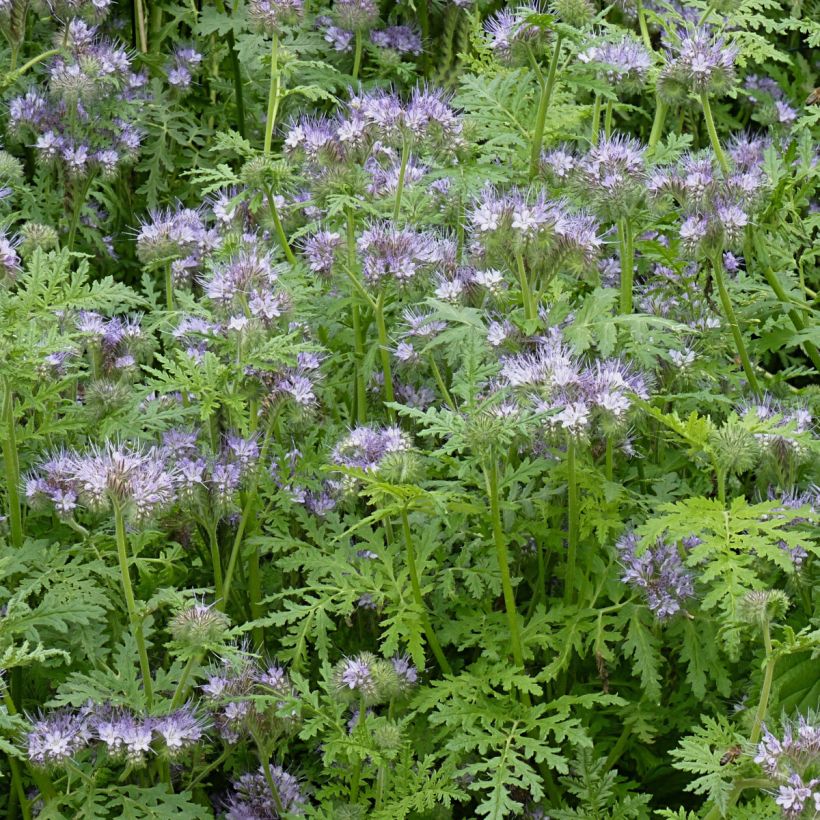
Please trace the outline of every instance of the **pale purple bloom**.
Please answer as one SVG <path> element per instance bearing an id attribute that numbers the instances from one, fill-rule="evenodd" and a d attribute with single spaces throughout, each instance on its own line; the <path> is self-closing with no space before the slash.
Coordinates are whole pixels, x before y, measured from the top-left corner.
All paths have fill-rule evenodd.
<path id="1" fill-rule="evenodd" d="M 278 820 L 281 816 L 278 811 L 276 801 L 270 790 L 265 774 L 260 767 L 258 772 L 245 774 L 233 783 L 234 792 L 228 800 L 226 820 Z M 304 814 L 303 806 L 307 802 L 296 778 L 277 765 L 269 764 L 269 771 L 276 788 L 278 799 L 287 817 Z"/>
<path id="2" fill-rule="evenodd" d="M 667 57 L 667 63 L 661 71 L 658 80 L 658 91 L 668 99 L 675 100 L 685 99 L 690 93 L 700 94 L 704 93 L 710 96 L 721 96 L 729 90 L 735 79 L 735 61 L 740 49 L 733 44 L 729 44 L 721 37 L 716 37 L 705 27 L 683 34 L 679 43 Z"/>
<path id="3" fill-rule="evenodd" d="M 408 54 L 419 55 L 422 50 L 422 43 L 419 34 L 408 25 L 396 25 L 371 33 L 371 41 L 376 45 L 382 48 L 391 49 L 401 54 Z"/>
<path id="4" fill-rule="evenodd" d="M 630 38 L 625 38 L 618 42 L 596 44 L 578 55 L 579 60 L 586 63 L 602 64 L 603 73 L 611 84 L 622 90 L 637 90 L 644 81 L 648 72 L 652 65 L 652 58 L 643 43 Z"/>
<path id="5" fill-rule="evenodd" d="M 59 709 L 32 719 L 32 725 L 26 737 L 28 760 L 36 766 L 59 766 L 69 761 L 79 752 L 87 746 L 91 736 L 87 715 L 68 709 Z"/>
<path id="6" fill-rule="evenodd" d="M 197 743 L 203 738 L 207 722 L 202 716 L 196 714 L 193 707 L 189 704 L 168 715 L 154 720 L 152 726 L 153 732 L 161 738 L 169 755 L 175 756 Z"/>
<path id="7" fill-rule="evenodd" d="M 684 566 L 676 546 L 659 540 L 651 547 L 638 554 L 639 538 L 635 533 L 627 533 L 618 540 L 616 547 L 624 570 L 621 581 L 640 590 L 646 597 L 648 606 L 659 620 L 665 620 L 679 611 L 684 601 L 694 595 L 693 576 Z"/>
<path id="8" fill-rule="evenodd" d="M 392 453 L 408 451 L 411 446 L 408 436 L 397 427 L 377 428 L 360 426 L 352 429 L 348 435 L 337 444 L 330 456 L 330 460 L 333 465 L 343 468 L 351 468 L 372 471 L 376 470 L 386 456 Z"/>

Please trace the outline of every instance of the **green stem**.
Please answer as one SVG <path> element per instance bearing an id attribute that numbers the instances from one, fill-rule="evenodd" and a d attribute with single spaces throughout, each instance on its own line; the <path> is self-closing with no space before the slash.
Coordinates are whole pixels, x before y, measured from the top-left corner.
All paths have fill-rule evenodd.
<path id="1" fill-rule="evenodd" d="M 575 601 L 575 584 L 579 530 L 579 514 L 576 457 L 576 444 L 572 435 L 568 433 L 567 442 L 567 487 L 568 545 L 564 597 L 564 603 L 570 605 Z"/>
<path id="2" fill-rule="evenodd" d="M 654 150 L 662 135 L 668 107 L 666 102 L 656 96 L 656 109 L 648 144 L 648 149 L 650 152 Z"/>
<path id="3" fill-rule="evenodd" d="M 703 14 L 700 18 L 698 22 L 698 27 L 702 27 L 704 25 L 714 9 L 714 5 L 710 3 L 707 7 Z"/>
<path id="4" fill-rule="evenodd" d="M 406 547 L 407 562 L 414 599 L 421 616 L 422 624 L 429 646 L 435 657 L 442 672 L 446 675 L 452 675 L 452 670 L 442 650 L 441 646 L 433 629 L 424 600 L 420 583 L 417 566 L 415 548 L 410 527 L 408 514 L 406 507 L 402 507 L 401 514 L 402 525 Z"/>
<path id="5" fill-rule="evenodd" d="M 19 548 L 23 545 L 23 536 L 22 515 L 19 494 L 20 475 L 19 470 L 19 459 L 16 438 L 16 424 L 14 412 L 14 397 L 9 379 L 3 378 L 3 423 L 5 430 L 2 444 L 7 496 L 7 505 L 12 546 Z"/>
<path id="6" fill-rule="evenodd" d="M 619 221 L 619 235 L 621 251 L 620 265 L 621 269 L 620 286 L 620 314 L 631 314 L 633 309 L 634 248 L 633 243 L 633 235 L 631 223 L 627 217 Z"/>
<path id="7" fill-rule="evenodd" d="M 236 119 L 237 131 L 243 138 L 246 136 L 243 91 L 241 70 L 236 47 L 234 31 L 232 27 L 228 32 L 226 37 L 229 53 L 234 89 L 237 121 Z M 226 10 L 223 0 L 215 0 L 216 9 L 221 14 L 231 15 Z M 234 12 L 237 7 L 234 3 Z"/>
<path id="8" fill-rule="evenodd" d="M 200 653 L 196 653 L 190 657 L 185 666 L 173 696 L 171 706 L 171 711 L 178 709 L 183 703 L 188 689 L 187 682 L 195 665 L 199 662 L 201 656 Z"/>
<path id="9" fill-rule="evenodd" d="M 645 47 L 651 54 L 653 51 L 650 35 L 649 34 L 644 12 L 642 0 L 636 0 L 637 13 L 640 31 Z"/>
<path id="10" fill-rule="evenodd" d="M 522 251 L 519 249 L 515 249 L 515 256 L 520 285 L 522 293 L 522 302 L 524 310 L 525 320 L 535 319 L 537 315 L 537 311 L 526 270 Z"/>
<path id="11" fill-rule="evenodd" d="M 542 89 L 536 116 L 536 120 L 531 151 L 529 171 L 530 180 L 537 175 L 540 162 L 542 143 L 546 119 L 555 82 L 562 40 L 562 36 L 556 33 L 556 36 L 546 82 L 542 85 Z"/>
<path id="12" fill-rule="evenodd" d="M 146 706 L 150 712 L 153 699 L 152 679 L 142 624 L 137 612 L 128 563 L 128 550 L 124 518 L 121 508 L 115 504 L 114 512 L 117 548 L 120 573 L 123 590 L 128 612 L 130 625 L 137 645 L 140 665 L 145 693 Z"/>
<path id="13" fill-rule="evenodd" d="M 85 201 L 93 179 L 93 174 L 89 174 L 82 187 L 82 194 L 77 196 L 77 186 L 72 186 L 75 197 L 72 206 L 72 215 L 67 242 L 67 249 L 73 250 L 77 231 L 80 219 L 82 207 Z"/>
<path id="14" fill-rule="evenodd" d="M 3 84 L 7 86 L 14 82 L 31 68 L 44 60 L 61 53 L 61 49 L 50 49 L 29 60 L 19 68 L 14 70 L 12 65 L 12 70 L 4 77 Z"/>
<path id="15" fill-rule="evenodd" d="M 265 136 L 263 150 L 265 155 L 271 154 L 272 137 L 279 104 L 280 82 L 280 73 L 278 67 L 278 51 L 279 43 L 278 34 L 274 33 L 272 38 L 270 75 Z"/>
<path id="16" fill-rule="evenodd" d="M 223 596 L 223 580 L 222 565 L 219 541 L 217 537 L 216 528 L 212 522 L 208 522 L 207 527 L 213 575 L 214 577 L 215 597 L 218 607 L 224 609 L 225 603 Z"/>
<path id="17" fill-rule="evenodd" d="M 377 325 L 379 345 L 379 350 L 384 380 L 384 395 L 386 404 L 395 402 L 393 387 L 389 345 L 384 314 L 385 291 L 381 290 L 378 297 L 374 313 Z M 395 408 L 387 407 L 388 415 L 391 423 L 395 423 Z"/>
<path id="18" fill-rule="evenodd" d="M 729 164 L 721 146 L 715 126 L 708 95 L 706 92 L 702 92 L 700 97 L 708 133 L 712 147 L 724 174 L 728 175 L 730 171 Z"/>
<path id="19" fill-rule="evenodd" d="M 605 125 L 604 127 L 606 139 L 609 140 L 611 136 L 613 117 L 613 100 L 608 100 L 606 104 L 605 115 Z"/>
<path id="20" fill-rule="evenodd" d="M 524 663 L 519 621 L 509 567 L 508 553 L 501 515 L 498 479 L 498 467 L 494 460 L 489 466 L 485 466 L 485 476 L 490 503 L 495 550 L 501 576 L 502 588 L 510 635 L 511 646 L 514 662 L 519 669 L 524 670 Z M 531 705 L 529 694 L 525 691 L 521 691 L 521 700 L 527 706 Z"/>
<path id="21" fill-rule="evenodd" d="M 17 759 L 11 755 L 8 755 L 8 761 L 12 776 L 12 788 L 17 797 L 22 812 L 23 820 L 31 820 L 32 817 L 30 804 L 24 790 L 20 768 Z M 11 801 L 11 794 L 8 799 Z"/>
<path id="22" fill-rule="evenodd" d="M 353 70 L 352 75 L 354 82 L 358 80 L 359 72 L 360 71 L 363 46 L 362 32 L 357 30 L 355 36 L 355 46 Z"/>
<path id="23" fill-rule="evenodd" d="M 718 287 L 720 299 L 726 319 L 729 325 L 742 366 L 750 387 L 755 394 L 759 396 L 762 393 L 741 334 L 737 318 L 733 309 L 726 285 L 721 254 L 717 253 L 713 262 L 714 275 Z"/>
<path id="24" fill-rule="evenodd" d="M 144 54 L 148 52 L 148 41 L 145 14 L 145 10 L 143 4 L 143 0 L 133 0 L 134 4 L 137 30 L 138 48 Z"/>
<path id="25" fill-rule="evenodd" d="M 403 190 L 407 165 L 409 159 L 410 145 L 409 140 L 405 137 L 403 141 L 400 167 L 393 211 L 393 220 L 398 221 L 400 213 Z"/>
<path id="26" fill-rule="evenodd" d="M 607 436 L 606 445 L 605 461 L 607 481 L 612 482 L 613 478 L 613 445 L 611 436 Z"/>
<path id="27" fill-rule="evenodd" d="M 358 424 L 366 424 L 367 406 L 366 388 L 364 376 L 364 366 L 365 348 L 361 321 L 360 308 L 353 296 L 352 301 L 351 312 L 354 341 L 355 378 L 356 382 L 355 409 Z M 351 277 L 355 279 L 356 259 L 355 224 L 353 213 L 349 208 L 346 214 L 348 265 Z"/>
<path id="28" fill-rule="evenodd" d="M 759 741 L 768 706 L 772 685 L 776 658 L 773 651 L 769 621 L 765 620 L 762 628 L 764 648 L 766 657 L 766 664 L 764 672 L 764 677 L 759 700 L 750 737 L 750 744 L 755 745 Z"/>
<path id="29" fill-rule="evenodd" d="M 428 0 L 416 0 L 416 9 L 418 13 L 419 23 L 421 31 L 422 42 L 421 65 L 422 71 L 425 77 L 429 74 L 429 65 L 428 50 L 430 43 L 430 29 L 428 9 L 427 4 Z"/>
<path id="30" fill-rule="evenodd" d="M 174 308 L 174 289 L 172 269 L 171 262 L 165 264 L 165 282 L 166 304 L 166 308 L 170 313 Z"/>
<path id="31" fill-rule="evenodd" d="M 265 192 L 268 202 L 270 212 L 279 243 L 283 251 L 288 262 L 292 265 L 296 264 L 296 259 L 291 249 L 286 235 L 283 228 L 276 204 L 273 189 L 269 186 L 265 186 Z"/>
<path id="32" fill-rule="evenodd" d="M 592 119 L 590 139 L 591 144 L 594 146 L 598 145 L 600 135 L 599 133 L 600 129 L 601 107 L 602 102 L 600 94 L 596 93 L 594 101 Z"/>
<path id="33" fill-rule="evenodd" d="M 449 407 L 455 412 L 457 412 L 457 407 L 450 394 L 444 381 L 439 368 L 435 360 L 435 356 L 431 352 L 429 359 L 431 366 L 437 385 Z"/>

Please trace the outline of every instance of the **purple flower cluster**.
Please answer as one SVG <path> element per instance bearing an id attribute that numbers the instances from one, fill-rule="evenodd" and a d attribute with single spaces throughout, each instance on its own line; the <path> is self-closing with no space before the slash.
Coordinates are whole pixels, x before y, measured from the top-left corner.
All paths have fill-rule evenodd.
<path id="1" fill-rule="evenodd" d="M 615 427 L 623 427 L 634 397 L 649 398 L 644 378 L 618 359 L 611 359 L 585 364 L 571 353 L 558 339 L 549 339 L 541 342 L 533 352 L 521 353 L 503 358 L 500 375 L 501 383 L 540 414 L 545 414 L 545 421 L 549 428 L 556 430 L 561 429 L 574 436 L 585 436 L 597 421 L 611 433 Z"/>
<path id="2" fill-rule="evenodd" d="M 677 546 L 659 540 L 651 547 L 639 553 L 640 540 L 635 533 L 627 533 L 618 540 L 616 547 L 624 571 L 621 577 L 622 582 L 642 591 L 646 598 L 649 607 L 659 620 L 665 620 L 679 611 L 685 600 L 693 596 L 694 592 L 692 575 L 684 566 Z"/>
<path id="3" fill-rule="evenodd" d="M 762 739 L 758 745 L 754 760 L 778 786 L 776 801 L 786 818 L 797 818 L 803 816 L 804 808 L 809 807 L 810 812 L 820 812 L 820 776 L 811 777 L 812 773 L 817 774 L 817 766 L 820 761 L 820 728 L 812 716 L 806 717 L 801 715 L 796 722 L 790 720 L 784 724 L 782 738 L 777 737 L 765 726 Z"/>
<path id="4" fill-rule="evenodd" d="M 501 9 L 487 19 L 484 24 L 484 28 L 488 41 L 489 46 L 499 60 L 506 63 L 526 61 L 528 50 L 534 48 L 542 37 L 542 33 L 537 27 L 525 21 L 529 12 L 537 12 L 541 9 L 534 3 L 529 6 L 524 6 L 516 12 L 506 8 Z"/>
<path id="5" fill-rule="evenodd" d="M 272 794 L 265 772 L 261 767 L 258 772 L 244 774 L 233 783 L 234 793 L 228 798 L 225 815 L 226 820 L 279 820 L 284 817 L 301 816 L 304 812 L 304 806 L 307 801 L 296 778 L 279 766 L 268 764 L 270 777 L 276 789 L 276 795 Z"/>
<path id="6" fill-rule="evenodd" d="M 375 145 L 397 147 L 407 144 L 415 145 L 427 152 L 454 153 L 462 144 L 462 122 L 445 93 L 437 89 L 418 87 L 406 102 L 397 94 L 382 90 L 352 95 L 346 112 L 331 120 L 324 117 L 303 117 L 291 124 L 284 142 L 285 151 L 292 155 L 302 155 L 312 164 L 337 167 L 340 160 L 367 158 Z"/>
<path id="7" fill-rule="evenodd" d="M 762 204 L 763 197 L 768 181 L 758 162 L 758 156 L 763 147 L 750 140 L 742 138 L 730 145 L 729 154 L 734 166 L 727 177 L 719 174 L 713 153 L 685 154 L 674 165 L 657 167 L 650 176 L 647 186 L 650 197 L 657 203 L 673 201 L 681 212 L 680 236 L 682 247 L 690 254 L 705 253 L 709 255 L 740 243 L 752 216 Z"/>
<path id="8" fill-rule="evenodd" d="M 813 415 L 807 407 L 800 404 L 790 405 L 767 393 L 759 399 L 742 401 L 736 408 L 737 413 L 746 423 L 765 453 L 782 465 L 793 464 L 809 457 L 811 444 L 808 440 L 815 438 Z"/>
<path id="9" fill-rule="evenodd" d="M 165 67 L 169 85 L 175 89 L 183 91 L 189 89 L 193 76 L 199 68 L 203 58 L 201 53 L 191 46 L 178 46 L 173 52 L 171 60 Z"/>
<path id="10" fill-rule="evenodd" d="M 418 55 L 422 53 L 422 42 L 419 33 L 408 25 L 394 25 L 381 30 L 372 32 L 371 37 L 371 42 L 380 48 L 391 50 L 401 55 L 407 54 Z"/>
<path id="11" fill-rule="evenodd" d="M 361 257 L 364 278 L 371 285 L 376 286 L 390 279 L 399 285 L 406 285 L 446 261 L 449 252 L 446 243 L 427 232 L 398 226 L 391 222 L 385 221 L 370 224 L 357 239 L 357 248 Z"/>
<path id="12" fill-rule="evenodd" d="M 379 7 L 373 0 L 334 0 L 331 12 L 333 18 L 337 26 L 346 31 L 359 32 L 370 30 L 379 22 Z"/>
<path id="13" fill-rule="evenodd" d="M 333 688 L 338 697 L 357 706 L 363 702 L 369 707 L 388 701 L 392 698 L 405 695 L 418 684 L 418 671 L 407 656 L 397 656 L 387 661 L 369 652 L 363 652 L 355 656 L 344 658 L 335 665 L 331 680 Z"/>
<path id="14" fill-rule="evenodd" d="M 784 125 L 791 125 L 797 120 L 798 114 L 797 110 L 790 105 L 782 89 L 773 78 L 751 74 L 744 79 L 743 87 L 747 94 L 749 100 L 756 106 L 760 120 L 766 122 L 774 122 Z"/>
<path id="15" fill-rule="evenodd" d="M 299 21 L 303 13 L 303 5 L 302 0 L 251 0 L 248 6 L 248 15 L 251 21 L 259 30 L 268 35 L 278 35 L 285 27 L 293 25 Z"/>
<path id="16" fill-rule="evenodd" d="M 410 438 L 397 427 L 378 428 L 366 426 L 360 426 L 352 429 L 334 448 L 330 456 L 330 462 L 333 466 L 344 469 L 355 469 L 371 472 L 377 471 L 386 457 L 393 454 L 408 452 L 411 448 Z"/>
<path id="17" fill-rule="evenodd" d="M 79 505 L 94 511 L 108 510 L 114 504 L 135 522 L 142 522 L 173 503 L 176 499 L 178 475 L 175 469 L 167 464 L 163 453 L 157 448 L 144 449 L 131 444 L 107 442 L 104 446 L 92 449 L 86 453 L 61 452 L 44 461 L 26 482 L 25 490 L 28 503 L 34 507 L 44 503 L 52 505 L 60 516 L 71 517 Z"/>
<path id="18" fill-rule="evenodd" d="M 543 192 L 528 193 L 515 189 L 503 194 L 492 188 L 485 188 L 469 210 L 467 215 L 475 242 L 486 251 L 497 249 L 509 251 L 511 243 L 515 247 L 528 246 L 538 258 L 545 259 L 547 250 L 556 259 L 575 257 L 589 264 L 597 257 L 602 242 L 598 232 L 598 224 L 590 215 L 583 212 L 573 212 L 564 199 L 547 199 Z"/>
<path id="19" fill-rule="evenodd" d="M 31 727 L 26 736 L 28 760 L 36 766 L 57 767 L 65 765 L 85 749 L 94 746 L 104 747 L 111 759 L 135 766 L 142 765 L 149 754 L 165 754 L 173 760 L 203 740 L 209 721 L 189 703 L 167 715 L 159 717 L 141 717 L 128 710 L 108 705 L 95 706 L 90 704 L 77 710 L 64 708 L 40 715 L 31 720 Z"/>
<path id="20" fill-rule="evenodd" d="M 205 699 L 204 704 L 212 714 L 214 724 L 223 740 L 232 744 L 249 736 L 251 730 L 262 729 L 269 734 L 289 731 L 299 717 L 294 705 L 296 695 L 286 670 L 278 664 L 260 665 L 245 655 L 224 659 L 219 668 L 212 672 L 201 689 Z"/>
<path id="21" fill-rule="evenodd" d="M 121 166 L 134 162 L 138 154 L 142 136 L 133 124 L 136 116 L 136 100 L 142 95 L 146 77 L 131 71 L 131 61 L 125 49 L 99 37 L 96 29 L 75 18 L 65 30 L 66 50 L 48 62 L 48 88 L 45 94 L 35 86 L 9 102 L 9 130 L 15 137 L 31 139 L 39 156 L 45 163 L 58 165 L 68 178 L 78 180 L 96 174 L 112 177 Z"/>
<path id="22" fill-rule="evenodd" d="M 616 221 L 633 212 L 643 201 L 646 194 L 647 169 L 644 148 L 639 141 L 621 134 L 615 134 L 608 138 L 602 134 L 597 144 L 591 146 L 584 155 L 576 155 L 566 148 L 560 148 L 545 153 L 542 158 L 542 167 L 557 185 L 569 184 L 581 201 L 587 203 L 604 219 Z"/>
<path id="23" fill-rule="evenodd" d="M 735 78 L 735 63 L 739 50 L 738 46 L 726 42 L 723 37 L 714 36 L 708 28 L 700 28 L 685 33 L 667 55 L 667 60 L 658 77 L 657 86 L 659 95 L 668 102 L 676 104 L 684 101 L 690 93 L 705 94 L 710 97 L 721 97 L 730 90 Z"/>
<path id="24" fill-rule="evenodd" d="M 96 376 L 116 376 L 134 368 L 151 343 L 150 339 L 142 327 L 141 316 L 116 316 L 107 318 L 94 311 L 80 311 L 75 320 L 75 327 L 83 339 Z"/>
<path id="25" fill-rule="evenodd" d="M 603 42 L 592 46 L 578 54 L 578 59 L 597 68 L 600 74 L 619 91 L 632 92 L 640 90 L 652 65 L 652 57 L 642 43 L 630 37 L 626 37 L 617 42 Z"/>
<path id="26" fill-rule="evenodd" d="M 13 281 L 16 277 L 20 270 L 20 258 L 17 251 L 19 240 L 0 229 L 0 278 Z"/>
<path id="27" fill-rule="evenodd" d="M 162 264 L 171 264 L 177 280 L 194 270 L 200 265 L 203 254 L 217 247 L 220 241 L 218 233 L 207 226 L 201 210 L 179 207 L 171 209 L 150 211 L 148 220 L 142 223 L 137 236 L 137 256 L 144 265 L 150 266 Z"/>

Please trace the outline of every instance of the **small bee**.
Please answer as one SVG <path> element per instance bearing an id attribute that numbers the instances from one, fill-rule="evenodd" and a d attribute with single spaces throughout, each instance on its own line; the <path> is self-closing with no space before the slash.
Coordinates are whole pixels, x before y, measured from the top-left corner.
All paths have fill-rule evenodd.
<path id="1" fill-rule="evenodd" d="M 805 106 L 816 105 L 820 105 L 820 87 L 817 87 L 810 93 L 805 102 Z"/>
<path id="2" fill-rule="evenodd" d="M 721 766 L 725 766 L 735 761 L 740 757 L 742 750 L 740 745 L 735 745 L 730 748 L 724 753 L 719 762 Z"/>

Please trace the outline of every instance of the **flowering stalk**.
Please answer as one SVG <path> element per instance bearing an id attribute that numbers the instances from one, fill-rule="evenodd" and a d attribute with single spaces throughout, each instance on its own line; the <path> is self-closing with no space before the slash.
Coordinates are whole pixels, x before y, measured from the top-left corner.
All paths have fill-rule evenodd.
<path id="1" fill-rule="evenodd" d="M 515 255 L 520 285 L 522 293 L 522 302 L 526 320 L 536 319 L 537 311 L 535 302 L 529 282 L 523 257 L 521 250 L 517 248 Z"/>
<path id="2" fill-rule="evenodd" d="M 644 12 L 642 0 L 636 0 L 636 8 L 640 31 L 645 47 L 650 53 L 653 51 Z"/>
<path id="3" fill-rule="evenodd" d="M 714 276 L 718 288 L 720 299 L 725 317 L 729 325 L 744 372 L 754 394 L 761 395 L 761 390 L 743 340 L 738 321 L 732 306 L 725 281 L 722 254 L 718 253 L 714 256 L 713 265 Z"/>
<path id="4" fill-rule="evenodd" d="M 443 652 L 433 629 L 424 601 L 418 574 L 415 550 L 406 507 L 402 507 L 401 513 L 402 525 L 405 540 L 408 570 L 410 577 L 414 599 L 421 616 L 422 624 L 428 643 L 442 672 L 446 675 L 452 675 L 452 670 Z"/>
<path id="5" fill-rule="evenodd" d="M 485 478 L 490 502 L 494 541 L 498 563 L 501 574 L 502 588 L 510 633 L 511 646 L 514 661 L 519 669 L 524 669 L 524 663 L 519 624 L 514 592 L 511 581 L 507 548 L 502 524 L 498 482 L 498 468 L 494 459 L 489 465 L 484 467 Z M 521 691 L 521 700 L 525 705 L 530 706 L 529 694 L 525 691 Z"/>
<path id="6" fill-rule="evenodd" d="M 668 107 L 667 103 L 659 97 L 656 97 L 656 109 L 648 144 L 648 150 L 651 151 L 655 148 L 662 134 Z"/>
<path id="7" fill-rule="evenodd" d="M 73 202 L 72 217 L 69 229 L 67 244 L 68 250 L 73 250 L 77 229 L 79 224 L 81 211 L 91 185 L 93 174 L 89 173 L 88 177 L 83 184 L 82 192 L 79 196 L 76 186 L 74 188 L 75 197 Z"/>
<path id="8" fill-rule="evenodd" d="M 548 72 L 547 80 L 542 87 L 537 113 L 530 160 L 529 175 L 531 179 L 536 176 L 539 168 L 546 118 L 555 82 L 562 39 L 560 32 L 556 37 Z"/>
<path id="9" fill-rule="evenodd" d="M 564 602 L 568 605 L 573 603 L 575 595 L 575 583 L 579 529 L 578 493 L 576 467 L 576 442 L 570 433 L 567 440 L 567 490 L 568 504 L 567 508 L 568 524 L 568 542 L 567 561 L 564 594 Z"/>
<path id="10" fill-rule="evenodd" d="M 143 4 L 143 0 L 134 0 L 135 25 L 136 27 L 136 45 L 140 52 L 144 53 L 148 53 L 148 45 L 147 28 L 145 16 L 145 8 Z"/>
<path id="11" fill-rule="evenodd" d="M 613 116 L 613 104 L 612 100 L 608 100 L 606 105 L 605 114 L 605 126 L 604 124 L 606 140 L 609 140 L 611 136 Z"/>
<path id="12" fill-rule="evenodd" d="M 275 201 L 275 197 L 271 188 L 267 186 L 265 192 L 278 241 L 283 251 L 288 262 L 293 266 L 296 262 L 296 258 L 291 249 L 286 235 L 284 231 Z"/>
<path id="13" fill-rule="evenodd" d="M 14 69 L 14 63 L 12 63 L 11 71 L 4 76 L 1 87 L 7 87 L 11 85 L 20 77 L 33 67 L 44 60 L 61 53 L 61 49 L 50 49 L 29 60 L 18 69 Z"/>
<path id="14" fill-rule="evenodd" d="M 409 141 L 406 137 L 403 141 L 401 159 L 395 199 L 393 213 L 393 220 L 398 221 L 401 207 L 401 203 L 405 179 L 407 164 L 409 159 L 410 145 Z"/>
<path id="15" fill-rule="evenodd" d="M 165 266 L 165 284 L 166 304 L 166 308 L 170 313 L 174 308 L 174 295 L 173 276 L 171 263 L 167 262 Z"/>
<path id="16" fill-rule="evenodd" d="M 223 578 L 221 560 L 220 547 L 217 535 L 216 528 L 213 523 L 209 521 L 206 525 L 208 534 L 213 573 L 214 577 L 215 595 L 217 601 L 223 601 Z"/>
<path id="17" fill-rule="evenodd" d="M 280 99 L 280 91 L 281 81 L 278 66 L 278 50 L 279 42 L 278 35 L 275 31 L 272 36 L 270 76 L 265 136 L 263 150 L 265 155 L 269 155 L 271 151 L 272 137 Z"/>
<path id="18" fill-rule="evenodd" d="M 354 82 L 358 80 L 361 63 L 363 44 L 362 32 L 357 29 L 355 36 L 355 44 L 354 61 L 352 75 Z"/>
<path id="19" fill-rule="evenodd" d="M 627 217 L 619 221 L 620 259 L 621 274 L 620 281 L 620 313 L 625 314 L 631 314 L 633 309 L 633 301 L 634 253 L 632 225 Z"/>
<path id="20" fill-rule="evenodd" d="M 763 683 L 750 737 L 750 743 L 754 745 L 759 741 L 762 729 L 762 725 L 767 712 L 773 679 L 776 658 L 774 654 L 771 639 L 770 623 L 768 617 L 763 622 L 762 627 L 763 641 L 766 658 Z"/>
<path id="21" fill-rule="evenodd" d="M 702 106 L 705 120 L 711 144 L 722 170 L 724 174 L 728 175 L 730 171 L 729 165 L 720 143 L 715 126 L 710 104 L 708 93 L 704 91 L 700 96 Z"/>
<path id="22" fill-rule="evenodd" d="M 3 424 L 5 433 L 2 445 L 8 503 L 8 512 L 12 545 L 17 548 L 22 547 L 23 539 L 22 517 L 18 489 L 20 483 L 19 462 L 16 439 L 16 427 L 14 413 L 14 398 L 8 378 L 3 378 Z"/>
<path id="23" fill-rule="evenodd" d="M 375 305 L 374 312 L 377 326 L 379 345 L 379 350 L 384 380 L 384 395 L 386 404 L 395 402 L 393 387 L 389 345 L 384 314 L 385 291 L 381 290 Z M 395 410 L 391 407 L 387 407 L 388 415 L 391 423 L 395 422 Z"/>
<path id="24" fill-rule="evenodd" d="M 142 624 L 136 610 L 136 604 L 133 591 L 128 564 L 128 550 L 124 519 L 122 511 L 118 504 L 114 504 L 114 514 L 118 559 L 122 585 L 127 607 L 131 629 L 137 644 L 146 702 L 146 706 L 150 710 L 153 699 L 152 680 Z"/>
<path id="25" fill-rule="evenodd" d="M 597 145 L 599 138 L 601 107 L 601 103 L 602 103 L 600 94 L 596 93 L 594 101 L 591 126 L 590 141 L 592 145 Z"/>
<path id="26" fill-rule="evenodd" d="M 364 342 L 361 323 L 360 309 L 354 297 L 352 301 L 351 310 L 352 325 L 354 336 L 354 348 L 356 388 L 355 407 L 356 417 L 359 424 L 365 424 L 367 415 L 366 390 L 363 367 L 364 357 Z M 352 211 L 348 209 L 346 214 L 348 263 L 350 275 L 354 277 L 356 259 L 355 224 Z"/>

